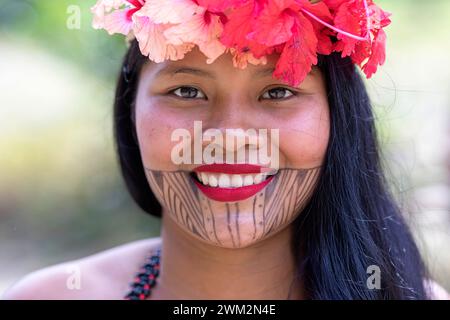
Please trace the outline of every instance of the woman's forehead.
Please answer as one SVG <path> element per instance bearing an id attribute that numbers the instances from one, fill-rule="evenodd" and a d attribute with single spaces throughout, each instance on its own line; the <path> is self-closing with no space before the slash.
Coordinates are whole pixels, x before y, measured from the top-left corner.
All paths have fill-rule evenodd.
<path id="1" fill-rule="evenodd" d="M 151 62 L 153 69 L 158 70 L 166 68 L 170 68 L 178 66 L 185 66 L 198 67 L 202 69 L 229 69 L 233 70 L 237 69 L 233 64 L 233 55 L 229 52 L 224 53 L 216 59 L 215 59 L 213 63 L 206 63 L 207 58 L 197 47 L 193 47 L 182 59 L 174 61 L 168 60 L 158 63 Z M 251 69 L 258 68 L 258 69 L 270 67 L 274 68 L 278 59 L 279 54 L 274 54 L 267 57 L 267 64 L 254 65 L 249 63 L 247 67 Z"/>
<path id="2" fill-rule="evenodd" d="M 245 73 L 253 77 L 265 77 L 272 78 L 273 73 L 280 55 L 277 52 L 266 56 L 267 59 L 265 64 L 260 64 L 256 65 L 248 63 L 246 67 L 242 69 L 235 67 L 233 63 L 233 56 L 229 51 L 219 57 L 212 63 L 207 64 L 205 55 L 195 46 L 191 51 L 186 54 L 183 59 L 174 61 L 168 60 L 158 63 L 150 61 L 145 65 L 146 72 L 149 72 L 156 77 L 166 76 L 170 77 L 176 74 L 192 74 L 207 77 L 213 79 L 227 77 L 227 75 L 232 75 L 236 72 Z M 310 74 L 313 75 L 321 71 L 314 65 Z"/>

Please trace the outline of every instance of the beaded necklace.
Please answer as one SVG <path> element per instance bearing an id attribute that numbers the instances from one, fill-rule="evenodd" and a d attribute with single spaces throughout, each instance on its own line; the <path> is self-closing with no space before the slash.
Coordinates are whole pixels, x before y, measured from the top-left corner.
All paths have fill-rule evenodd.
<path id="1" fill-rule="evenodd" d="M 160 265 L 160 260 L 161 250 L 159 249 L 152 255 L 146 259 L 146 263 L 142 267 L 131 285 L 131 288 L 129 292 L 125 297 L 126 300 L 146 300 L 151 294 L 151 290 L 155 287 L 156 283 L 156 279 L 159 275 Z"/>

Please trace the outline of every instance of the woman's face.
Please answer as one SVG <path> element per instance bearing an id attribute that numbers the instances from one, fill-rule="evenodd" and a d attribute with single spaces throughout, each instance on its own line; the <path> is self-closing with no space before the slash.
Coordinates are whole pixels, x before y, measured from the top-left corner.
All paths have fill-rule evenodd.
<path id="1" fill-rule="evenodd" d="M 195 48 L 181 60 L 146 64 L 141 71 L 135 107 L 136 130 L 142 158 L 150 187 L 170 217 L 185 231 L 201 240 L 214 245 L 231 248 L 244 247 L 260 242 L 288 226 L 297 216 L 309 199 L 317 182 L 329 139 L 329 111 L 325 85 L 320 71 L 316 66 L 298 87 L 291 87 L 272 77 L 273 69 L 276 65 L 277 55 L 269 56 L 265 65 L 249 65 L 244 69 L 235 68 L 230 54 L 223 55 L 211 64 L 206 64 L 206 58 Z M 251 158 L 250 154 L 266 154 L 271 161 L 262 163 L 262 158 Z M 209 165 L 211 158 L 217 163 L 220 158 L 225 165 Z M 242 166 L 242 162 L 261 166 Z"/>

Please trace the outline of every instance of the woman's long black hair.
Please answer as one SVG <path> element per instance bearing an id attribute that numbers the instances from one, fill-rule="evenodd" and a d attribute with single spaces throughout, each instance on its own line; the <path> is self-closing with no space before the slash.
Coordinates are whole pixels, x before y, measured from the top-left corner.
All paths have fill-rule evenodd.
<path id="1" fill-rule="evenodd" d="M 309 299 L 426 299 L 424 281 L 427 276 L 419 251 L 396 203 L 390 194 L 381 166 L 373 113 L 364 83 L 355 67 L 348 58 L 341 58 L 337 53 L 319 58 L 319 66 L 325 76 L 330 110 L 330 137 L 322 173 L 316 190 L 307 206 L 294 222 L 296 231 L 293 240 L 293 247 L 298 263 L 298 275 Z M 161 216 L 161 206 L 153 194 L 146 179 L 136 137 L 133 112 L 140 71 L 147 58 L 141 55 L 137 42 L 133 41 L 125 57 L 118 81 L 114 107 L 114 132 L 117 151 L 122 174 L 131 195 L 139 206 L 146 212 L 157 216 Z M 378 275 L 381 279 L 379 288 L 373 277 Z"/>

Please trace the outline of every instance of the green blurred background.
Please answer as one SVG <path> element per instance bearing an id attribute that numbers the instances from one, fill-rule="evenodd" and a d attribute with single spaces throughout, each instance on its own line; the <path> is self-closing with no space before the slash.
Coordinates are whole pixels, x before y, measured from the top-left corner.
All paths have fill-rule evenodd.
<path id="1" fill-rule="evenodd" d="M 0 0 L 0 292 L 28 272 L 56 263 L 77 258 L 130 241 L 159 235 L 159 220 L 142 213 L 132 201 L 124 188 L 114 154 L 112 132 L 112 104 L 115 81 L 126 46 L 122 36 L 108 36 L 105 31 L 92 30 L 90 8 L 96 0 Z M 367 84 L 376 112 L 389 179 L 411 222 L 423 254 L 434 277 L 446 288 L 450 290 L 450 217 L 449 213 L 450 137 L 450 70 L 448 58 L 450 50 L 450 1 L 377 0 L 384 9 L 393 13 L 393 23 L 388 29 L 388 56 L 386 64 Z M 74 11 L 80 9 L 80 28 L 68 28 Z"/>

